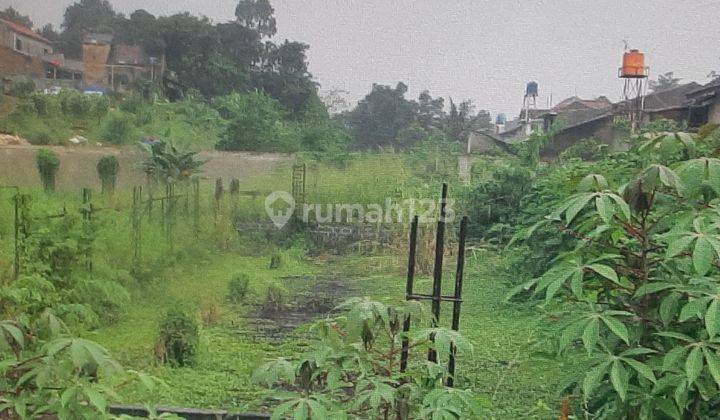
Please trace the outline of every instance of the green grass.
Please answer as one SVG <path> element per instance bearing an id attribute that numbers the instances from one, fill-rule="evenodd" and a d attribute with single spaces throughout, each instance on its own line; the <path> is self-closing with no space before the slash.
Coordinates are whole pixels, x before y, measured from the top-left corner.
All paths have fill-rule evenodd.
<path id="1" fill-rule="evenodd" d="M 283 252 L 284 265 L 278 270 L 269 270 L 270 255 L 278 250 L 263 238 L 245 236 L 239 239 L 229 226 L 230 218 L 225 214 L 217 226 L 213 219 L 211 184 L 203 184 L 201 237 L 193 238 L 190 216 L 178 216 L 173 250 L 168 244 L 158 216 L 151 222 L 144 220 L 142 276 L 126 284 L 133 298 L 117 323 L 87 333 L 88 337 L 100 342 L 127 368 L 147 371 L 165 381 L 168 385 L 152 395 L 135 390 L 121 392 L 122 402 L 131 403 L 151 402 L 166 405 L 247 410 L 265 410 L 263 390 L 251 382 L 251 373 L 266 359 L 282 356 L 297 356 L 303 349 L 303 340 L 291 339 L 281 344 L 251 339 L 253 335 L 242 315 L 248 311 L 248 306 L 227 304 L 224 299 L 228 282 L 235 274 L 248 273 L 251 280 L 249 302 L 260 300 L 268 284 L 277 283 L 283 275 L 328 274 L 352 279 L 354 293 L 384 300 L 401 301 L 404 297 L 405 242 L 401 239 L 394 250 L 384 250 L 381 255 L 348 255 L 307 259 L 299 245 Z M 560 398 L 556 389 L 574 374 L 583 370 L 582 358 L 556 359 L 543 338 L 557 334 L 557 324 L 544 310 L 529 303 L 505 303 L 503 299 L 511 284 L 517 284 L 499 251 L 471 251 L 467 260 L 461 332 L 474 346 L 474 354 L 463 354 L 458 361 L 458 386 L 470 389 L 490 404 L 490 416 L 497 419 L 518 418 L 556 418 Z M 440 184 L 419 182 L 413 175 L 417 169 L 403 155 L 383 154 L 362 154 L 342 168 L 321 164 L 309 166 L 308 189 L 310 199 L 328 202 L 374 202 L 396 193 L 399 184 L 402 194 L 437 197 Z M 159 320 L 177 302 L 197 309 L 217 304 L 221 314 L 216 323 L 203 327 L 201 349 L 194 366 L 181 368 L 159 367 L 152 356 Z M 115 210 L 106 209 L 98 215 L 101 224 L 95 255 L 97 274 L 115 268 L 130 270 L 132 262 L 128 192 L 119 192 L 114 202 Z M 78 195 L 57 193 L 49 196 L 33 190 L 34 214 L 55 212 L 65 204 L 72 213 L 80 204 Z M 241 180 L 241 190 L 289 189 L 290 174 L 286 167 L 284 172 Z M 238 211 L 250 220 L 264 219 L 263 198 L 241 197 Z M 0 234 L 4 238 L 12 236 L 10 191 L 0 193 Z M 9 269 L 11 258 L 10 240 L 0 243 L 0 272 Z M 444 293 L 451 293 L 454 269 L 453 259 L 449 257 L 445 264 Z M 425 275 L 417 277 L 416 290 L 429 292 L 432 280 Z M 445 304 L 440 322 L 449 325 L 451 304 Z M 451 195 L 459 192 L 459 186 L 451 185 Z"/>
<path id="2" fill-rule="evenodd" d="M 229 278 L 235 273 L 245 272 L 251 275 L 251 300 L 258 299 L 266 285 L 285 275 L 323 273 L 354 278 L 355 293 L 386 301 L 400 301 L 404 295 L 403 257 L 393 255 L 371 256 L 337 256 L 312 262 L 289 256 L 283 260 L 287 263 L 279 270 L 268 270 L 269 254 L 253 257 L 240 256 L 230 252 L 211 254 L 201 262 L 182 264 L 166 270 L 150 287 L 135 291 L 135 298 L 120 323 L 96 331 L 91 337 L 104 345 L 127 367 L 146 370 L 164 380 L 170 386 L 157 395 L 125 394 L 126 402 L 154 401 L 167 405 L 244 409 L 263 409 L 263 391 L 251 381 L 251 373 L 265 360 L 282 356 L 295 357 L 302 348 L 302 341 L 290 339 L 281 345 L 250 341 L 242 332 L 248 329 L 240 315 L 248 309 L 223 302 Z M 460 332 L 474 345 L 474 353 L 462 355 L 458 361 L 458 386 L 471 389 L 482 399 L 490 403 L 490 415 L 495 418 L 551 418 L 556 416 L 560 398 L 557 389 L 582 368 L 581 362 L 556 359 L 543 339 L 556 332 L 555 322 L 543 311 L 528 305 L 503 302 L 511 279 L 502 265 L 502 259 L 495 253 L 481 251 L 470 254 L 467 264 Z M 194 366 L 182 368 L 159 367 L 153 362 L 152 348 L 155 341 L 158 321 L 167 308 L 178 302 L 183 302 L 197 308 L 208 302 L 220 303 L 222 316 L 217 324 L 203 329 L 201 351 Z M 451 293 L 454 263 L 451 258 L 446 264 L 444 292 Z M 432 283 L 429 276 L 417 276 L 416 291 L 429 291 Z M 451 304 L 445 304 L 441 316 L 441 323 L 449 324 Z"/>
<path id="3" fill-rule="evenodd" d="M 280 282 L 281 276 L 316 273 L 318 269 L 311 264 L 296 258 L 290 253 L 284 253 L 282 268 L 269 270 L 269 256 L 246 257 L 231 253 L 216 253 L 191 264 L 180 264 L 168 269 L 151 285 L 134 290 L 132 303 L 119 323 L 93 332 L 90 337 L 106 347 L 125 367 L 145 370 L 165 381 L 169 387 L 161 390 L 162 397 L 158 400 L 163 404 L 206 407 L 241 408 L 258 397 L 260 391 L 250 381 L 251 372 L 269 355 L 282 355 L 285 346 L 272 345 L 266 342 L 251 342 L 246 338 L 244 320 L 239 317 L 247 311 L 248 306 L 226 304 L 225 299 L 228 281 L 236 273 L 248 273 L 251 280 L 248 301 L 260 301 L 267 285 Z M 215 324 L 203 328 L 201 351 L 194 366 L 182 368 L 158 367 L 153 354 L 160 319 L 169 308 L 179 302 L 198 310 L 206 305 L 218 305 L 221 315 Z M 147 400 L 148 395 L 129 394 L 125 402 L 141 402 Z"/>

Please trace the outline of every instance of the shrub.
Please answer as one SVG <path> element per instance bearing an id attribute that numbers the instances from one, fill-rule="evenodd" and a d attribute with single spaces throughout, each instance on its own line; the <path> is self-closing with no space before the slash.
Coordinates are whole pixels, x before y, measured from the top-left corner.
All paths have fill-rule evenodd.
<path id="1" fill-rule="evenodd" d="M 55 190 L 56 173 L 57 173 L 60 163 L 56 153 L 46 149 L 41 149 L 37 151 L 36 160 L 36 164 L 40 175 L 44 190 L 47 192 L 51 192 Z"/>
<path id="2" fill-rule="evenodd" d="M 720 124 L 711 123 L 707 123 L 702 126 L 698 129 L 697 134 L 699 139 L 704 139 L 707 137 L 720 127 Z"/>
<path id="3" fill-rule="evenodd" d="M 271 255 L 269 266 L 269 269 L 277 269 L 281 267 L 282 265 L 282 255 L 276 252 Z"/>
<path id="4" fill-rule="evenodd" d="M 216 301 L 210 301 L 206 300 L 201 303 L 200 310 L 200 314 L 203 325 L 207 326 L 215 324 L 220 318 L 220 309 Z"/>
<path id="5" fill-rule="evenodd" d="M 285 308 L 287 301 L 287 290 L 280 285 L 276 284 L 271 284 L 267 287 L 264 300 L 262 304 L 262 308 L 263 312 L 268 312 L 272 313 L 281 311 Z"/>
<path id="6" fill-rule="evenodd" d="M 35 93 L 30 96 L 30 100 L 31 100 L 38 115 L 42 115 L 43 116 L 48 114 L 51 107 L 50 106 L 51 99 L 46 95 L 39 93 Z"/>
<path id="7" fill-rule="evenodd" d="M 34 82 L 29 78 L 21 78 L 14 81 L 10 84 L 9 88 L 6 88 L 6 93 L 11 96 L 20 97 L 26 97 L 34 92 L 35 88 Z"/>
<path id="8" fill-rule="evenodd" d="M 180 306 L 175 306 L 166 313 L 159 327 L 159 338 L 158 342 L 164 346 L 165 354 L 165 361 L 174 366 L 186 366 L 192 363 L 199 346 L 199 326 L 192 312 Z"/>
<path id="9" fill-rule="evenodd" d="M 48 129 L 44 127 L 39 127 L 25 134 L 25 136 L 30 143 L 34 145 L 48 145 L 52 143 L 52 135 Z"/>
<path id="10" fill-rule="evenodd" d="M 134 136 L 135 130 L 132 120 L 128 115 L 121 112 L 116 112 L 108 115 L 101 128 L 100 137 L 103 140 L 115 144 L 121 144 L 130 142 Z"/>
<path id="11" fill-rule="evenodd" d="M 98 161 L 97 168 L 98 174 L 101 181 L 103 194 L 113 194 L 116 185 L 117 175 L 119 169 L 119 164 L 117 158 L 113 155 L 105 155 Z"/>
<path id="12" fill-rule="evenodd" d="M 129 113 L 137 114 L 144 106 L 144 102 L 141 96 L 135 94 L 131 94 L 123 99 L 119 104 L 119 108 L 123 111 Z"/>
<path id="13" fill-rule="evenodd" d="M 244 94 L 233 94 L 216 100 L 215 105 L 223 118 L 229 119 L 229 123 L 216 147 L 221 150 L 238 151 L 293 152 L 298 150 L 298 137 L 283 119 L 285 112 L 277 101 L 259 92 Z"/>
<path id="14" fill-rule="evenodd" d="M 584 139 L 581 139 L 563 151 L 560 155 L 560 160 L 566 160 L 574 158 L 578 158 L 584 161 L 590 161 L 597 160 L 606 156 L 607 154 L 607 145 L 603 144 L 592 138 L 588 138 Z"/>
<path id="15" fill-rule="evenodd" d="M 69 92 L 63 97 L 64 109 L 63 109 L 66 113 L 79 118 L 85 117 L 92 111 L 92 99 L 87 96 L 77 92 Z"/>
<path id="16" fill-rule="evenodd" d="M 245 298 L 249 289 L 249 276 L 246 274 L 238 274 L 231 279 L 228 283 L 228 290 L 226 298 L 228 302 L 235 304 L 241 303 Z"/>

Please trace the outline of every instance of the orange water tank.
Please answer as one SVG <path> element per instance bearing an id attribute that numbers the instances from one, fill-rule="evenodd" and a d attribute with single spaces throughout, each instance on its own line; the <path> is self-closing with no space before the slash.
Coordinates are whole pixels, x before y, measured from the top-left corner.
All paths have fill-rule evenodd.
<path id="1" fill-rule="evenodd" d="M 623 57 L 622 66 L 620 69 L 620 78 L 642 78 L 647 77 L 647 69 L 644 62 L 644 54 L 635 49 L 624 52 Z"/>

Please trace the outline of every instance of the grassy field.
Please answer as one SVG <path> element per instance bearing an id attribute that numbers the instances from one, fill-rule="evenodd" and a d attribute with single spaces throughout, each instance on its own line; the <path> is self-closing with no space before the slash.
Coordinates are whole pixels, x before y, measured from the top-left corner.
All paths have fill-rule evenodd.
<path id="1" fill-rule="evenodd" d="M 404 297 L 406 230 L 388 248 L 331 255 L 315 249 L 297 237 L 281 246 L 263 237 L 250 234 L 237 235 L 230 226 L 230 203 L 224 204 L 225 216 L 214 221 L 209 182 L 203 189 L 202 235 L 194 240 L 190 216 L 179 217 L 171 247 L 158 216 L 143 222 L 143 262 L 136 279 L 125 284 L 132 296 L 115 322 L 83 334 L 105 346 L 127 368 L 146 371 L 168 384 L 151 395 L 129 391 L 121 393 L 122 403 L 152 402 L 164 405 L 270 411 L 264 390 L 252 382 L 252 372 L 267 359 L 298 356 L 308 344 L 307 324 L 324 312 L 301 313 L 277 334 L 267 336 L 259 311 L 269 285 L 279 285 L 287 289 L 287 301 L 302 304 L 307 295 L 325 289 L 334 289 L 333 304 L 352 296 L 368 296 L 378 300 L 400 302 Z M 503 299 L 510 287 L 518 283 L 500 250 L 472 248 L 468 255 L 460 332 L 474 345 L 474 353 L 459 355 L 457 386 L 471 389 L 488 408 L 490 418 L 555 418 L 559 404 L 558 387 L 582 368 L 582 359 L 556 359 L 544 338 L 556 334 L 556 321 L 541 308 L 527 303 L 506 303 Z M 360 155 L 342 165 L 313 164 L 309 166 L 308 198 L 317 202 L 368 203 L 388 197 L 437 197 L 440 183 L 418 177 L 418 169 L 402 155 Z M 153 352 L 160 320 L 169 309 L 182 304 L 203 320 L 200 350 L 193 366 L 174 368 L 158 363 Z M 96 272 L 133 268 L 126 193 L 115 198 L 116 211 L 101 211 L 96 253 Z M 34 213 L 53 213 L 67 204 L 69 212 L 76 212 L 78 197 L 59 194 L 47 196 L 35 191 L 33 195 Z M 240 190 L 289 189 L 289 177 L 276 174 L 243 179 Z M 250 292 L 245 304 L 231 305 L 225 299 L 230 278 L 243 273 L 250 276 Z M 263 198 L 242 198 L 236 209 L 244 219 L 257 220 L 264 217 Z M 430 292 L 429 248 L 419 254 L 423 273 L 416 280 L 416 290 Z M 450 252 L 445 265 L 445 293 L 451 292 L 455 262 Z M 0 234 L 9 235 L 11 211 L 4 197 Z M 7 270 L 10 265 L 11 245 L 4 240 L 0 250 L 0 268 Z M 278 269 L 270 269 L 270 256 L 280 253 L 283 263 Z M 440 320 L 449 326 L 451 305 L 445 305 Z M 450 195 L 462 194 L 461 186 L 453 182 Z M 455 233 L 449 230 L 450 250 Z"/>
<path id="2" fill-rule="evenodd" d="M 121 322 L 93 333 L 91 337 L 104 345 L 127 367 L 146 370 L 165 381 L 168 386 L 155 395 L 123 395 L 127 402 L 154 401 L 167 405 L 259 410 L 266 409 L 263 390 L 251 382 L 252 373 L 263 361 L 277 357 L 297 355 L 305 347 L 304 324 L 298 327 L 298 332 L 279 342 L 258 337 L 245 317 L 251 309 L 251 304 L 261 300 L 268 284 L 282 282 L 284 276 L 324 275 L 346 280 L 354 286 L 347 296 L 369 296 L 382 301 L 400 301 L 404 294 L 403 258 L 396 256 L 326 256 L 310 259 L 297 252 L 286 255 L 284 266 L 277 270 L 268 269 L 268 255 L 245 257 L 230 252 L 210 255 L 204 260 L 167 269 L 151 288 L 137 291 Z M 553 323 L 542 310 L 502 301 L 508 289 L 509 276 L 502 265 L 502 259 L 493 251 L 472 252 L 468 261 L 461 326 L 461 332 L 474 346 L 474 353 L 461 355 L 458 366 L 458 386 L 472 389 L 489 408 L 489 415 L 494 418 L 551 418 L 556 416 L 559 401 L 558 386 L 583 367 L 569 359 L 562 362 L 554 358 L 542 338 L 553 333 Z M 158 367 L 152 352 L 159 320 L 166 310 L 180 302 L 200 310 L 212 304 L 218 304 L 220 315 L 217 321 L 203 327 L 201 351 L 194 366 L 181 368 Z M 230 305 L 224 301 L 229 276 L 238 272 L 252 273 L 251 292 L 247 305 Z M 448 260 L 444 287 L 451 292 L 453 262 Z M 422 275 L 416 282 L 417 290 L 430 289 L 431 279 Z M 442 321 L 449 322 L 451 305 L 446 305 L 441 316 Z"/>

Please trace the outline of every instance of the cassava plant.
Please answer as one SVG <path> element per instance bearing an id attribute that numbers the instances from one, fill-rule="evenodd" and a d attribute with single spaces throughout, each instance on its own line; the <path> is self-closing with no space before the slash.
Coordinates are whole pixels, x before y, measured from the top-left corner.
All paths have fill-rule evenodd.
<path id="1" fill-rule="evenodd" d="M 62 419 L 109 418 L 108 400 L 118 398 L 116 391 L 137 384 L 152 392 L 157 380 L 143 373 L 123 370 L 104 348 L 89 340 L 68 336 L 68 329 L 52 310 L 47 309 L 35 316 L 24 314 L 15 318 L 0 321 L 0 418 L 57 418 Z"/>
<path id="2" fill-rule="evenodd" d="M 52 192 L 55 190 L 56 182 L 56 175 L 60 165 L 60 161 L 56 153 L 47 149 L 39 149 L 36 155 L 36 163 L 40 176 L 43 187 L 46 192 Z"/>
<path id="3" fill-rule="evenodd" d="M 115 189 L 117 180 L 117 175 L 119 171 L 119 163 L 117 158 L 113 155 L 106 155 L 99 160 L 97 166 L 98 175 L 101 181 L 102 193 L 108 195 L 112 195 Z"/>
<path id="4" fill-rule="evenodd" d="M 561 354 L 580 344 L 592 359 L 592 367 L 576 383 L 574 391 L 582 396 L 582 408 L 586 417 L 642 419 L 670 418 L 679 419 L 711 418 L 720 411 L 720 267 L 720 159 L 699 158 L 677 162 L 672 168 L 658 164 L 649 164 L 619 190 L 613 190 L 603 175 L 588 175 L 579 184 L 577 193 L 570 196 L 547 220 L 578 241 L 573 251 L 557 256 L 556 262 L 545 274 L 517 288 L 543 294 L 548 305 L 560 299 L 571 314 L 559 341 Z M 672 135 L 672 139 L 691 140 L 691 134 Z M 674 156 L 691 154 L 686 151 Z"/>
<path id="5" fill-rule="evenodd" d="M 344 311 L 340 317 L 317 321 L 312 329 L 318 334 L 309 352 L 291 360 L 282 358 L 263 365 L 254 374 L 255 381 L 284 394 L 284 401 L 275 408 L 273 418 L 293 417 L 307 419 L 348 418 L 424 418 L 441 419 L 480 418 L 481 406 L 469 390 L 448 388 L 442 384 L 447 372 L 443 365 L 427 362 L 425 358 L 430 347 L 436 348 L 441 355 L 448 351 L 451 342 L 455 343 L 460 353 L 471 352 L 471 346 L 456 332 L 441 328 L 429 329 L 419 328 L 408 335 L 403 334 L 402 325 L 406 315 L 411 315 L 415 325 L 426 325 L 427 319 L 419 302 L 409 302 L 396 307 L 356 297 L 337 308 Z M 401 372 L 400 359 L 403 338 L 407 338 L 411 358 L 406 372 Z M 430 333 L 435 334 L 435 344 L 428 340 Z"/>

